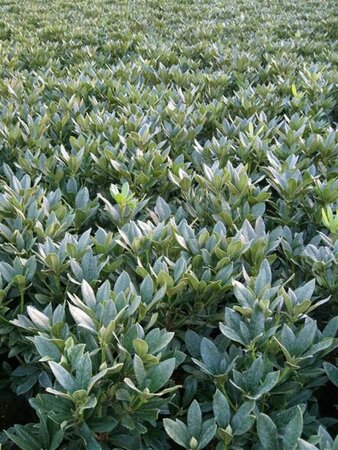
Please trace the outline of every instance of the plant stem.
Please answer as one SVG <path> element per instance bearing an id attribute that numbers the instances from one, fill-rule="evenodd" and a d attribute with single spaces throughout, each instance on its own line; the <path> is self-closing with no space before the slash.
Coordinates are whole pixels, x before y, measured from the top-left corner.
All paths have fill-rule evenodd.
<path id="1" fill-rule="evenodd" d="M 229 397 L 224 387 L 225 386 L 218 382 L 216 382 L 218 389 L 220 390 L 227 400 L 230 406 L 235 410 L 236 410 L 235 406 L 229 398 Z"/>
<path id="2" fill-rule="evenodd" d="M 21 289 L 20 292 L 20 313 L 23 314 L 24 310 L 24 290 Z"/>
<path id="3" fill-rule="evenodd" d="M 105 343 L 102 347 L 101 356 L 101 363 L 102 363 L 106 362 L 106 358 L 107 354 L 106 350 L 106 346 Z"/>

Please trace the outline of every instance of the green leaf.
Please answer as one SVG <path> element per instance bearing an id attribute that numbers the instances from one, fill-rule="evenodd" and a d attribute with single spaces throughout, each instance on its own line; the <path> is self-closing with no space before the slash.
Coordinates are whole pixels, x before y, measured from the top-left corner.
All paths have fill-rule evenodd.
<path id="1" fill-rule="evenodd" d="M 278 449 L 278 435 L 277 428 L 273 421 L 266 414 L 260 413 L 257 419 L 257 431 L 259 440 L 264 449 L 270 450 L 271 449 Z"/>
<path id="2" fill-rule="evenodd" d="M 142 282 L 140 286 L 140 293 L 143 301 L 148 304 L 152 299 L 153 298 L 154 290 L 154 284 L 152 279 L 150 275 L 147 275 Z"/>
<path id="3" fill-rule="evenodd" d="M 214 419 L 209 419 L 203 423 L 198 444 L 197 450 L 200 450 L 204 448 L 208 445 L 215 435 L 217 428 Z"/>
<path id="4" fill-rule="evenodd" d="M 260 267 L 259 273 L 256 279 L 255 284 L 255 289 L 256 293 L 259 293 L 263 289 L 270 286 L 272 277 L 270 266 L 269 262 L 268 262 L 265 258 Z"/>
<path id="5" fill-rule="evenodd" d="M 102 450 L 101 446 L 97 440 L 93 431 L 89 428 L 87 424 L 86 423 L 81 426 L 80 431 L 80 435 L 83 440 L 85 444 L 85 448 L 87 448 L 91 450 Z"/>
<path id="6" fill-rule="evenodd" d="M 219 369 L 219 363 L 221 359 L 221 355 L 215 344 L 210 340 L 206 338 L 203 338 L 201 342 L 201 349 L 200 347 L 201 355 L 202 359 L 205 364 L 210 370 L 213 374 L 217 374 Z"/>
<path id="7" fill-rule="evenodd" d="M 50 327 L 50 321 L 48 317 L 44 314 L 35 308 L 31 306 L 27 306 L 27 312 L 30 318 L 34 324 L 35 325 L 39 328 L 44 330 L 48 330 Z"/>
<path id="8" fill-rule="evenodd" d="M 275 387 L 278 382 L 280 374 L 280 372 L 279 371 L 275 371 L 267 374 L 264 381 L 261 386 L 260 386 L 256 392 L 256 394 L 260 396 L 269 392 Z"/>
<path id="9" fill-rule="evenodd" d="M 184 238 L 181 236 L 177 234 L 175 234 L 175 237 L 179 245 L 184 248 L 184 249 L 188 251 L 188 247 Z"/>
<path id="10" fill-rule="evenodd" d="M 186 426 L 182 421 L 178 420 L 174 421 L 170 419 L 164 419 L 163 421 L 164 427 L 166 432 L 173 441 L 179 445 L 185 448 L 188 448 L 189 442 L 191 438 L 191 437 Z"/>
<path id="11" fill-rule="evenodd" d="M 114 292 L 117 294 L 121 292 L 123 292 L 130 287 L 131 283 L 130 277 L 126 271 L 123 271 L 118 278 L 115 283 L 114 288 Z"/>
<path id="12" fill-rule="evenodd" d="M 51 439 L 50 446 L 49 450 L 58 450 L 60 447 L 63 441 L 65 433 L 63 430 L 58 430 L 57 432 L 53 434 Z"/>
<path id="13" fill-rule="evenodd" d="M 333 444 L 332 450 L 338 450 L 338 436 L 337 436 L 334 441 Z"/>
<path id="14" fill-rule="evenodd" d="M 96 327 L 94 322 L 91 317 L 79 308 L 74 306 L 73 305 L 69 303 L 69 309 L 72 316 L 79 327 L 86 329 L 93 333 L 96 333 Z"/>
<path id="15" fill-rule="evenodd" d="M 315 289 L 315 279 L 312 279 L 312 280 L 308 282 L 302 286 L 296 289 L 294 292 L 297 298 L 298 303 L 302 302 L 306 300 L 311 300 L 312 297 Z"/>
<path id="16" fill-rule="evenodd" d="M 44 337 L 40 336 L 36 336 L 34 339 L 34 343 L 37 350 L 41 356 L 41 357 L 45 359 L 48 358 L 52 360 L 57 362 L 60 361 L 61 355 L 61 354 L 57 346 L 51 342 L 51 341 Z"/>
<path id="17" fill-rule="evenodd" d="M 231 328 L 227 326 L 222 323 L 219 323 L 219 326 L 220 330 L 224 336 L 231 340 L 239 343 L 243 345 L 245 345 L 245 344 L 241 336 L 235 331 Z"/>
<path id="18" fill-rule="evenodd" d="M 83 187 L 77 194 L 75 200 L 75 204 L 77 208 L 82 209 L 86 209 L 87 206 L 90 199 L 89 198 L 89 192 L 87 187 Z"/>
<path id="19" fill-rule="evenodd" d="M 88 352 L 87 351 L 80 359 L 77 365 L 76 370 L 76 375 L 75 379 L 76 381 L 77 389 L 82 389 L 86 390 L 87 389 L 92 376 L 92 364 L 91 359 Z"/>
<path id="20" fill-rule="evenodd" d="M 83 280 L 81 284 L 81 288 L 82 296 L 83 299 L 85 304 L 92 309 L 95 309 L 96 305 L 96 300 L 94 292 L 92 288 L 89 283 L 85 280 Z"/>
<path id="21" fill-rule="evenodd" d="M 114 417 L 110 416 L 106 416 L 102 417 L 94 417 L 89 420 L 88 423 L 91 429 L 97 433 L 108 433 L 115 429 L 118 424 L 118 422 Z"/>
<path id="22" fill-rule="evenodd" d="M 134 357 L 133 362 L 133 366 L 135 375 L 138 383 L 142 390 L 145 381 L 146 379 L 146 372 L 142 361 L 140 357 L 136 354 Z"/>
<path id="23" fill-rule="evenodd" d="M 333 364 L 326 362 L 324 362 L 323 365 L 325 371 L 330 380 L 334 385 L 338 387 L 338 368 L 333 365 Z"/>
<path id="24" fill-rule="evenodd" d="M 201 343 L 202 339 L 200 335 L 195 332 L 191 330 L 188 330 L 185 334 L 185 342 L 187 349 L 191 356 L 195 358 L 199 358 L 200 356 L 200 351 Z"/>
<path id="25" fill-rule="evenodd" d="M 156 203 L 156 205 L 155 210 L 160 220 L 160 221 L 164 221 L 168 219 L 171 215 L 171 209 L 169 205 L 167 203 L 162 197 L 158 197 Z"/>
<path id="26" fill-rule="evenodd" d="M 92 249 L 91 251 L 90 249 L 83 257 L 81 261 L 81 266 L 83 273 L 84 278 L 88 280 L 89 281 L 91 281 L 96 279 L 98 275 L 98 270 L 97 257 L 93 255 Z"/>
<path id="27" fill-rule="evenodd" d="M 45 262 L 46 266 L 52 270 L 56 273 L 57 273 L 60 267 L 60 260 L 58 254 L 54 253 L 51 253 L 47 255 L 44 262 Z"/>
<path id="28" fill-rule="evenodd" d="M 292 450 L 295 448 L 303 430 L 303 418 L 301 410 L 299 406 L 298 406 L 294 415 L 285 427 L 282 434 L 283 441 L 285 448 Z"/>
<path id="29" fill-rule="evenodd" d="M 231 422 L 231 426 L 234 431 L 233 435 L 241 435 L 245 433 L 250 430 L 255 421 L 255 417 L 249 414 L 253 411 L 256 402 L 252 401 L 244 402 L 233 417 Z"/>
<path id="30" fill-rule="evenodd" d="M 228 401 L 224 395 L 217 389 L 214 395 L 213 400 L 213 409 L 216 421 L 218 426 L 222 428 L 226 428 L 229 424 L 230 420 L 230 409 Z"/>
<path id="31" fill-rule="evenodd" d="M 150 380 L 149 389 L 153 392 L 157 391 L 165 385 L 170 378 L 175 368 L 175 358 L 172 358 L 165 361 L 161 362 L 156 366 L 150 369 L 148 373 L 148 376 Z"/>
<path id="32" fill-rule="evenodd" d="M 39 440 L 43 447 L 48 448 L 49 446 L 50 441 L 49 432 L 47 424 L 47 420 L 50 420 L 42 414 L 38 412 L 39 422 L 40 422 L 39 427 Z"/>
<path id="33" fill-rule="evenodd" d="M 195 399 L 191 404 L 188 410 L 187 419 L 187 423 L 188 429 L 190 434 L 197 439 L 199 439 L 202 423 L 202 416 L 199 404 Z"/>
<path id="34" fill-rule="evenodd" d="M 148 347 L 149 349 L 147 342 L 141 339 L 134 339 L 133 342 L 133 346 L 137 355 L 139 355 L 141 358 L 148 354 Z"/>
<path id="35" fill-rule="evenodd" d="M 66 369 L 65 369 L 59 364 L 53 361 L 49 361 L 48 363 L 56 379 L 61 386 L 68 392 L 74 392 L 76 389 L 76 384 L 74 379 L 69 373 Z"/>
<path id="36" fill-rule="evenodd" d="M 11 282 L 15 275 L 15 271 L 12 266 L 5 262 L 0 262 L 0 274 L 8 283 Z"/>
<path id="37" fill-rule="evenodd" d="M 32 434 L 25 430 L 23 426 L 19 425 L 15 425 L 14 428 L 16 434 L 5 431 L 6 435 L 10 438 L 10 440 L 16 444 L 20 449 L 25 450 L 41 450 L 41 447 L 39 443 Z"/>
<path id="38" fill-rule="evenodd" d="M 174 274 L 173 274 L 175 283 L 181 277 L 182 275 L 182 274 L 186 272 L 187 268 L 187 264 L 184 258 L 182 257 L 180 257 L 177 261 L 174 268 Z"/>
<path id="39" fill-rule="evenodd" d="M 315 321 L 308 318 L 304 326 L 300 332 L 296 340 L 296 350 L 298 355 L 302 355 L 306 350 L 308 350 L 312 343 L 313 343 L 314 337 L 318 328 Z"/>
<path id="40" fill-rule="evenodd" d="M 293 83 L 291 87 L 291 90 L 294 97 L 297 98 L 299 97 L 299 95 L 297 91 L 297 89 L 294 83 Z"/>
<path id="41" fill-rule="evenodd" d="M 160 331 L 161 330 L 155 328 L 148 333 L 146 337 L 146 341 L 148 344 L 150 353 L 155 354 L 166 347 L 171 342 L 174 337 L 175 334 L 172 332 L 168 332 L 164 330 Z"/>
<path id="42" fill-rule="evenodd" d="M 298 445 L 297 450 L 318 450 L 318 448 L 314 445 L 310 443 L 305 441 L 302 439 L 298 439 Z"/>

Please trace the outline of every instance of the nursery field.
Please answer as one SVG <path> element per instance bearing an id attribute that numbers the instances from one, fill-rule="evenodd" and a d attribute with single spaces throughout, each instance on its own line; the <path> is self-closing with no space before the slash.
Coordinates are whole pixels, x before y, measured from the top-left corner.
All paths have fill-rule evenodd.
<path id="1" fill-rule="evenodd" d="M 338 450 L 337 426 L 338 358 L 338 3 L 334 0 L 91 0 L 0 0 L 0 450 L 175 450 Z"/>

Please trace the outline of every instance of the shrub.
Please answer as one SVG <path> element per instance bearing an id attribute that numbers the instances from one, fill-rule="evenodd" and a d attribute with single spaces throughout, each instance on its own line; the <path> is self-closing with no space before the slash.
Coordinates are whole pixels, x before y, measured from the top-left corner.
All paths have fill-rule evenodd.
<path id="1" fill-rule="evenodd" d="M 150 1 L 36 2 L 2 2 L 0 41 L 0 147 L 0 330 L 3 364 L 1 384 L 28 400 L 33 415 L 26 424 L 12 424 L 0 437 L 2 449 L 44 450 L 115 449 L 135 450 L 188 449 L 321 450 L 338 449 L 336 407 L 331 403 L 338 383 L 337 352 L 338 251 L 337 106 L 335 37 L 337 6 L 333 0 L 323 0 L 319 9 L 305 1 Z"/>

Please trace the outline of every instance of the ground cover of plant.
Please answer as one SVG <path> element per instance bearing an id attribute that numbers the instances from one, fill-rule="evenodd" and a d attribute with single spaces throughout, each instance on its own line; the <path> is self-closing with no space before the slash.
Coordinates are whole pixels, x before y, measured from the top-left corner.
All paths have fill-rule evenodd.
<path id="1" fill-rule="evenodd" d="M 338 449 L 336 396 L 338 381 L 337 355 L 338 257 L 337 27 L 338 4 L 333 0 L 318 2 L 307 0 L 170 0 L 73 0 L 0 0 L 0 288 L 1 388 L 1 449 L 46 450 L 147 450 L 184 449 L 325 450 Z"/>

